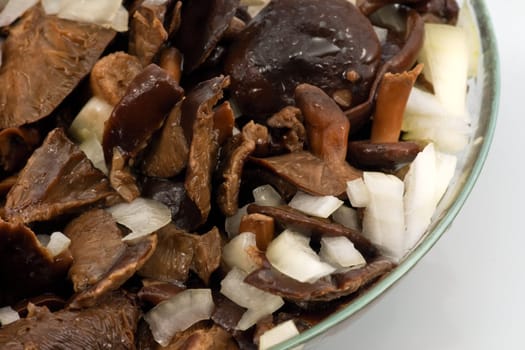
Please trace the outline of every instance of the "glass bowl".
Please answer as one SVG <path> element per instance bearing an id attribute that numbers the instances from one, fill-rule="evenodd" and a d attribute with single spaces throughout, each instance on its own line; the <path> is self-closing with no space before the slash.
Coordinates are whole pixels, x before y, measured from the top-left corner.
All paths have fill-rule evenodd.
<path id="1" fill-rule="evenodd" d="M 305 349 L 319 348 L 322 344 L 322 338 L 330 335 L 327 333 L 343 331 L 346 325 L 344 321 L 365 307 L 380 296 L 410 270 L 433 246 L 449 227 L 461 209 L 472 189 L 480 173 L 488 153 L 495 129 L 496 123 L 500 89 L 499 62 L 495 36 L 486 6 L 483 0 L 464 0 L 470 3 L 481 39 L 481 58 L 478 76 L 475 80 L 470 82 L 467 102 L 472 119 L 473 134 L 471 143 L 458 159 L 458 165 L 455 176 L 437 210 L 433 221 L 425 235 L 419 243 L 394 270 L 359 294 L 352 302 L 337 312 L 328 317 L 310 329 L 272 348 L 272 350 L 292 349 L 300 344 L 306 344 Z"/>

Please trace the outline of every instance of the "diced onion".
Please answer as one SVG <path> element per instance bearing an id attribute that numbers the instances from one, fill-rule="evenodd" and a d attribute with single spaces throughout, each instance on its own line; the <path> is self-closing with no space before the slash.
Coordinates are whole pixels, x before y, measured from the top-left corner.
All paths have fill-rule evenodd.
<path id="1" fill-rule="evenodd" d="M 13 309 L 9 306 L 4 307 L 0 308 L 0 326 L 5 326 L 11 323 L 18 321 L 20 318 L 19 314 Z"/>
<path id="2" fill-rule="evenodd" d="M 102 140 L 104 131 L 104 123 L 110 116 L 114 107 L 99 97 L 93 96 L 84 106 L 73 121 L 69 129 L 69 132 L 74 139 L 79 142 L 85 141 L 94 136 L 98 142 L 102 144 Z"/>
<path id="3" fill-rule="evenodd" d="M 268 206 L 277 206 L 285 204 L 280 195 L 271 185 L 263 185 L 256 188 L 252 191 L 255 203 L 259 205 Z"/>
<path id="4" fill-rule="evenodd" d="M 248 8 L 247 10 L 249 14 L 253 17 L 254 17 L 271 1 L 269 0 L 241 0 L 240 5 L 243 6 L 247 6 Z"/>
<path id="5" fill-rule="evenodd" d="M 458 17 L 457 25 L 465 30 L 467 37 L 467 42 L 469 54 L 469 64 L 468 73 L 471 78 L 477 76 L 480 61 L 481 53 L 481 42 L 479 32 L 473 14 L 472 10 L 470 6 L 469 1 L 463 1 L 462 9 L 461 7 Z"/>
<path id="6" fill-rule="evenodd" d="M 160 303 L 148 312 L 144 317 L 150 328 L 154 338 L 161 346 L 168 346 L 172 338 L 177 332 L 183 331 L 199 321 L 206 320 L 210 318 L 215 306 L 210 289 L 188 289 L 179 293 L 173 297 Z"/>
<path id="7" fill-rule="evenodd" d="M 111 23 L 110 27 L 116 31 L 119 32 L 125 32 L 128 30 L 129 14 L 125 7 L 121 5 L 118 9 Z"/>
<path id="8" fill-rule="evenodd" d="M 299 332 L 293 320 L 289 320 L 280 324 L 265 332 L 260 336 L 259 343 L 259 350 L 266 350 L 274 346 L 299 334 Z M 302 349 L 302 345 L 294 348 L 294 350 Z"/>
<path id="9" fill-rule="evenodd" d="M 332 219 L 333 221 L 342 225 L 348 228 L 356 230 L 361 230 L 361 226 L 359 217 L 356 210 L 345 205 L 343 205 L 335 211 L 332 215 Z"/>
<path id="10" fill-rule="evenodd" d="M 0 27 L 7 26 L 11 24 L 25 13 L 26 11 L 37 3 L 38 3 L 38 0 L 11 0 L 6 3 L 4 8 L 0 13 Z"/>
<path id="11" fill-rule="evenodd" d="M 289 206 L 302 212 L 306 214 L 323 218 L 327 218 L 344 203 L 335 196 L 315 196 L 299 191 L 298 191 L 289 203 Z"/>
<path id="12" fill-rule="evenodd" d="M 71 241 L 67 236 L 60 232 L 55 232 L 51 234 L 50 239 L 46 247 L 53 257 L 55 257 L 59 255 L 69 248 Z"/>
<path id="13" fill-rule="evenodd" d="M 83 151 L 88 159 L 93 163 L 94 167 L 100 170 L 107 175 L 108 171 L 105 161 L 103 150 L 101 143 L 98 141 L 94 135 L 87 138 L 79 144 L 79 148 Z"/>
<path id="14" fill-rule="evenodd" d="M 121 203 L 106 209 L 114 218 L 119 223 L 133 231 L 122 239 L 124 241 L 132 241 L 137 240 L 154 232 L 165 226 L 171 222 L 171 210 L 163 204 L 154 200 L 142 198 L 138 198 L 130 203 Z"/>
<path id="15" fill-rule="evenodd" d="M 358 268 L 366 265 L 366 261 L 360 252 L 356 249 L 351 241 L 346 237 L 340 236 L 338 237 L 323 237 L 321 240 L 321 247 L 319 255 L 325 261 L 339 269 L 346 268 Z"/>
<path id="16" fill-rule="evenodd" d="M 254 233 L 250 232 L 243 232 L 235 237 L 223 247 L 223 259 L 230 268 L 236 267 L 247 273 L 249 273 L 260 267 L 257 263 L 248 252 L 248 249 L 252 249 L 256 248 L 256 237 Z"/>
<path id="17" fill-rule="evenodd" d="M 405 227 L 403 195 L 404 191 L 404 184 L 400 179 L 393 175 L 389 175 L 378 172 L 364 172 L 363 177 L 370 195 L 370 201 L 364 212 L 362 233 L 381 250 L 382 254 L 396 261 L 403 257 L 405 251 L 404 246 Z"/>
<path id="18" fill-rule="evenodd" d="M 334 272 L 336 268 L 326 263 L 321 261 L 319 256 L 309 247 L 309 238 L 304 236 L 299 233 L 287 229 L 271 242 L 267 248 L 266 255 L 272 266 L 284 274 L 301 282 L 313 283 L 319 279 Z"/>
<path id="19" fill-rule="evenodd" d="M 346 192 L 352 206 L 357 207 L 365 207 L 369 204 L 370 197 L 367 186 L 365 184 L 363 178 L 358 178 L 347 182 L 347 188 Z"/>
<path id="20" fill-rule="evenodd" d="M 257 321 L 266 316 L 271 314 L 284 305 L 284 300 L 280 297 L 261 290 L 244 282 L 247 275 L 248 274 L 236 267 L 234 267 L 221 282 L 221 293 L 238 305 L 248 309 L 243 316 L 237 325 L 237 329 L 245 330 L 254 325 Z"/>
<path id="21" fill-rule="evenodd" d="M 457 161 L 457 157 L 453 155 L 447 154 L 441 152 L 435 151 L 436 159 L 436 170 L 437 174 L 436 178 L 437 182 L 436 187 L 436 196 L 435 200 L 436 204 L 439 202 L 446 191 L 454 175 L 456 167 Z"/>
<path id="22" fill-rule="evenodd" d="M 43 7 L 46 14 L 49 15 L 56 15 L 68 0 L 41 0 L 41 3 Z"/>
<path id="23" fill-rule="evenodd" d="M 246 206 L 239 208 L 237 212 L 232 216 L 225 219 L 225 230 L 227 233 L 229 238 L 231 238 L 239 234 L 239 228 L 242 217 L 247 214 L 247 209 L 248 205 L 244 205 Z"/>

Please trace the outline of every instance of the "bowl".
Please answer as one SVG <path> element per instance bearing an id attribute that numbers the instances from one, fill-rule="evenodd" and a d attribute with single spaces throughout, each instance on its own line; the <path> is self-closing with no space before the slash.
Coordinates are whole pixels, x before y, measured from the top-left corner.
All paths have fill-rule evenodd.
<path id="1" fill-rule="evenodd" d="M 437 209 L 432 223 L 424 236 L 417 245 L 403 260 L 395 269 L 361 293 L 346 306 L 339 311 L 326 318 L 315 326 L 288 340 L 272 348 L 272 350 L 279 350 L 292 349 L 297 346 L 304 344 L 306 349 L 313 349 L 322 347 L 322 339 L 334 332 L 342 332 L 348 326 L 347 321 L 358 312 L 366 312 L 366 306 L 377 299 L 421 260 L 448 229 L 463 206 L 475 184 L 487 157 L 492 140 L 496 125 L 500 88 L 499 61 L 496 40 L 487 8 L 483 0 L 464 0 L 470 3 L 481 39 L 481 52 L 479 72 L 476 79 L 469 82 L 469 89 L 467 99 L 468 108 L 472 118 L 473 135 L 470 143 L 464 151 L 459 155 L 458 164 L 454 178 Z"/>

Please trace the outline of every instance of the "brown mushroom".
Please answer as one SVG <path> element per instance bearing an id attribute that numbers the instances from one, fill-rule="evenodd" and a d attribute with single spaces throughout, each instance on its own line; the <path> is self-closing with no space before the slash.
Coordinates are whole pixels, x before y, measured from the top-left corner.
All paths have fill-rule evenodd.
<path id="1" fill-rule="evenodd" d="M 165 47 L 160 52 L 159 66 L 167 71 L 176 82 L 180 83 L 182 72 L 182 63 L 183 57 L 181 52 L 177 48 L 173 47 Z"/>
<path id="2" fill-rule="evenodd" d="M 38 131 L 33 128 L 8 128 L 0 131 L 0 170 L 8 174 L 10 174 L 21 169 L 25 164 L 27 160 L 40 141 L 40 136 Z"/>
<path id="3" fill-rule="evenodd" d="M 89 206 L 99 204 L 115 193 L 111 188 L 107 179 L 101 171 L 95 168 L 80 149 L 66 137 L 63 129 L 55 129 L 49 133 L 42 146 L 35 151 L 17 178 L 16 182 L 7 195 L 5 210 L 5 215 L 9 221 L 28 222 L 48 220 L 63 214 L 76 212 Z"/>
<path id="4" fill-rule="evenodd" d="M 186 289 L 183 285 L 153 280 L 146 279 L 141 282 L 143 282 L 143 286 L 140 290 L 137 295 L 140 300 L 148 303 L 153 305 L 157 305 L 161 302 L 169 299 Z"/>
<path id="5" fill-rule="evenodd" d="M 266 249 L 271 241 L 273 240 L 275 231 L 274 218 L 270 216 L 265 215 L 258 213 L 243 215 L 239 227 L 239 232 L 251 232 L 255 234 L 257 248 L 262 251 L 266 251 Z"/>
<path id="6" fill-rule="evenodd" d="M 348 155 L 349 161 L 363 169 L 372 170 L 394 170 L 403 165 L 412 162 L 421 150 L 421 146 L 414 142 L 407 142 L 403 141 L 388 143 L 372 143 L 366 140 L 364 141 L 354 141 L 349 143 Z"/>
<path id="7" fill-rule="evenodd" d="M 271 128 L 272 134 L 272 142 L 275 142 L 275 139 L 279 139 L 285 149 L 290 152 L 294 152 L 303 150 L 306 140 L 306 131 L 303 122 L 303 118 L 300 109 L 292 106 L 287 106 L 271 116 L 265 123 Z M 275 135 L 274 130 L 278 131 L 279 135 Z"/>

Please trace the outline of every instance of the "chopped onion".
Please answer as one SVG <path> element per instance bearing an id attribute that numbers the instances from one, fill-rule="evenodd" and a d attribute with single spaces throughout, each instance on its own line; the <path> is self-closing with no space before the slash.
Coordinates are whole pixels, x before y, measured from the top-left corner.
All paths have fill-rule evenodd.
<path id="1" fill-rule="evenodd" d="M 378 172 L 364 172 L 363 177 L 370 195 L 370 201 L 364 212 L 363 223 L 363 234 L 381 250 L 382 254 L 397 262 L 405 253 L 404 247 L 405 227 L 403 195 L 404 191 L 404 184 L 400 179 L 393 175 L 389 175 Z"/>
<path id="2" fill-rule="evenodd" d="M 50 239 L 46 247 L 53 257 L 55 257 L 59 255 L 69 248 L 71 241 L 67 236 L 60 232 L 55 232 L 51 234 Z"/>
<path id="3" fill-rule="evenodd" d="M 439 202 L 446 191 L 454 175 L 456 168 L 457 161 L 457 157 L 453 155 L 447 154 L 441 152 L 435 151 L 436 159 L 436 170 L 437 174 L 436 178 L 437 182 L 436 187 L 436 196 L 435 200 L 436 204 Z"/>
<path id="4" fill-rule="evenodd" d="M 332 215 L 332 219 L 333 221 L 342 225 L 348 228 L 356 230 L 361 230 L 361 226 L 359 217 L 356 210 L 345 205 L 343 205 L 335 211 Z"/>
<path id="5" fill-rule="evenodd" d="M 240 306 L 248 309 L 243 316 L 237 325 L 237 329 L 245 330 L 254 325 L 257 321 L 266 316 L 271 314 L 284 305 L 284 300 L 280 297 L 261 290 L 244 282 L 247 273 L 234 266 L 221 282 L 221 293 Z"/>
<path id="6" fill-rule="evenodd" d="M 110 116 L 114 107 L 101 98 L 94 96 L 87 102 L 73 121 L 69 129 L 69 132 L 76 141 L 81 142 L 85 141 L 94 136 L 99 143 L 102 143 L 102 141 L 104 130 L 104 123 Z"/>
<path id="7" fill-rule="evenodd" d="M 247 10 L 251 17 L 255 17 L 270 1 L 271 0 L 241 0 L 240 5 L 245 6 L 249 7 L 248 8 Z"/>
<path id="8" fill-rule="evenodd" d="M 138 198 L 130 203 L 121 203 L 106 209 L 114 218 L 119 223 L 133 231 L 122 239 L 124 241 L 132 241 L 137 240 L 152 233 L 165 226 L 171 222 L 171 210 L 163 204 L 154 200 L 142 198 Z"/>
<path id="9" fill-rule="evenodd" d="M 467 36 L 467 43 L 469 54 L 469 62 L 468 73 L 469 77 L 473 77 L 477 76 L 478 70 L 481 54 L 481 42 L 479 32 L 473 14 L 472 10 L 470 6 L 469 1 L 463 1 L 462 7 L 460 10 L 457 23 L 458 26 L 464 29 Z"/>
<path id="10" fill-rule="evenodd" d="M 358 178 L 347 182 L 347 187 L 346 192 L 352 206 L 357 207 L 365 207 L 369 204 L 370 197 L 367 186 L 365 184 L 363 178 Z"/>
<path id="11" fill-rule="evenodd" d="M 446 24 L 426 23 L 424 43 L 419 56 L 419 61 L 424 64 L 424 69 L 423 73 L 428 80 L 432 82 L 436 96 L 443 105 L 446 110 L 455 114 L 461 114 L 465 112 L 469 56 L 469 49 L 465 30 L 461 27 Z"/>
<path id="12" fill-rule="evenodd" d="M 366 265 L 366 261 L 360 252 L 356 249 L 351 241 L 346 237 L 340 236 L 338 237 L 322 237 L 321 242 L 320 257 L 329 264 L 338 268 L 338 270 L 346 268 L 358 268 Z"/>
<path id="13" fill-rule="evenodd" d="M 315 196 L 299 191 L 298 191 L 289 203 L 289 206 L 300 211 L 309 215 L 315 216 L 323 218 L 327 218 L 344 203 L 335 196 Z"/>
<path id="14" fill-rule="evenodd" d="M 8 2 L 10 0 L 0 0 L 0 12 L 2 11 L 5 6 Z"/>
<path id="15" fill-rule="evenodd" d="M 11 24 L 25 13 L 26 11 L 37 3 L 38 3 L 38 0 L 11 0 L 6 3 L 4 8 L 0 13 L 0 27 L 7 26 Z"/>
<path id="16" fill-rule="evenodd" d="M 299 233 L 287 229 L 271 242 L 267 248 L 266 255 L 269 261 L 277 270 L 286 275 L 301 282 L 313 283 L 319 279 L 336 271 L 334 267 L 320 260 L 320 257 L 309 247 L 309 238 L 304 236 Z"/>
<path id="17" fill-rule="evenodd" d="M 374 25 L 373 28 L 378 38 L 380 43 L 383 44 L 386 42 L 388 31 L 386 28 L 380 27 Z"/>
<path id="18" fill-rule="evenodd" d="M 79 148 L 84 152 L 86 156 L 93 164 L 97 169 L 101 170 L 104 174 L 108 175 L 108 170 L 106 165 L 102 145 L 93 134 L 87 138 L 79 144 Z"/>
<path id="19" fill-rule="evenodd" d="M 279 193 L 270 185 L 263 185 L 256 188 L 252 191 L 255 203 L 259 205 L 268 206 L 277 206 L 285 204 Z"/>
<path id="20" fill-rule="evenodd" d="M 288 320 L 272 328 L 265 332 L 260 336 L 259 343 L 259 350 L 266 350 L 274 346 L 299 334 L 299 332 L 293 320 Z M 294 350 L 298 350 L 302 348 L 302 346 L 294 347 Z"/>
<path id="21" fill-rule="evenodd" d="M 0 326 L 5 326 L 11 323 L 18 321 L 20 318 L 19 314 L 13 309 L 9 306 L 5 306 L 5 307 L 0 308 Z"/>
<path id="22" fill-rule="evenodd" d="M 222 257 L 226 264 L 231 268 L 236 267 L 247 273 L 249 273 L 260 267 L 259 265 L 248 252 L 248 249 L 256 249 L 256 237 L 254 233 L 250 232 L 243 232 L 235 237 L 223 247 L 223 252 Z"/>
<path id="23" fill-rule="evenodd" d="M 231 238 L 239 234 L 239 228 L 242 217 L 247 214 L 247 209 L 248 205 L 246 205 L 240 208 L 239 208 L 237 212 L 232 216 L 225 219 L 225 230 L 227 233 L 229 238 Z"/>
<path id="24" fill-rule="evenodd" d="M 41 0 L 41 3 L 43 7 L 46 14 L 49 15 L 56 15 L 61 9 L 68 0 Z"/>
<path id="25" fill-rule="evenodd" d="M 426 230 L 429 225 L 436 206 L 436 189 L 437 185 L 436 160 L 434 148 L 433 144 L 429 144 L 419 153 L 411 164 L 404 181 L 406 190 L 404 197 L 406 232 L 406 248 L 412 248 Z"/>
<path id="26" fill-rule="evenodd" d="M 177 294 L 171 298 L 158 304 L 143 317 L 149 325 L 154 338 L 161 346 L 168 346 L 172 338 L 176 333 L 185 330 L 197 322 L 209 319 L 215 307 L 210 289 L 187 289 Z"/>
<path id="27" fill-rule="evenodd" d="M 128 30 L 129 14 L 126 8 L 125 7 L 121 5 L 118 9 L 112 22 L 110 26 L 113 29 L 118 32 L 125 32 Z"/>

